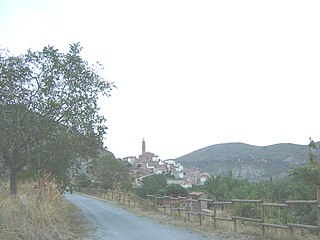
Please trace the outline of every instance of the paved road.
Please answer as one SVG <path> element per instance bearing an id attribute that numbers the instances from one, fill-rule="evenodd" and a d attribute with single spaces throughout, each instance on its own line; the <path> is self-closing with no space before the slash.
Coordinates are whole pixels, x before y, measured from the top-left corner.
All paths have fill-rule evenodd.
<path id="1" fill-rule="evenodd" d="M 218 240 L 218 238 L 208 238 L 177 228 L 157 223 L 117 207 L 113 204 L 105 201 L 76 194 L 71 195 L 66 193 L 66 198 L 80 207 L 88 218 L 96 226 L 96 230 L 91 239 L 108 240 L 203 240 L 205 239 Z"/>

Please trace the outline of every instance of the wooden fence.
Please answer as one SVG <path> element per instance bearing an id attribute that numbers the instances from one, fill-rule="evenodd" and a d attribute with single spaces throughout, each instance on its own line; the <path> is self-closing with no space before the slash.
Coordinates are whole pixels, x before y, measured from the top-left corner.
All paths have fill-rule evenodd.
<path id="1" fill-rule="evenodd" d="M 295 233 L 294 229 L 302 229 L 311 230 L 320 236 L 320 192 L 317 192 L 317 196 L 318 200 L 295 200 L 287 201 L 284 203 L 269 203 L 262 200 L 233 199 L 228 202 L 217 202 L 211 199 L 189 199 L 185 197 L 179 197 L 175 198 L 170 196 L 166 196 L 160 197 L 152 195 L 147 195 L 147 199 L 142 198 L 132 193 L 97 189 L 88 189 L 82 188 L 78 191 L 86 194 L 93 195 L 125 205 L 129 207 L 137 207 L 144 211 L 157 211 L 174 216 L 185 221 L 197 221 L 201 227 L 206 217 L 213 221 L 213 228 L 216 229 L 218 221 L 222 221 L 233 222 L 234 233 L 238 231 L 238 223 L 243 221 L 250 222 L 261 228 L 261 234 L 262 238 L 266 238 L 266 229 L 270 229 L 274 228 L 288 230 L 293 237 Z M 311 225 L 296 223 L 294 221 L 293 215 L 295 207 L 301 204 L 316 205 L 318 218 L 317 225 Z M 236 213 L 237 204 L 253 204 L 259 210 L 260 216 L 251 217 L 247 217 L 235 215 L 230 215 L 230 212 Z M 267 216 L 271 208 L 276 208 L 286 212 L 288 221 L 284 224 L 273 224 Z M 191 207 L 191 203 L 198 203 L 200 206 L 202 202 L 206 202 L 211 210 L 203 209 L 200 211 L 193 211 Z"/>

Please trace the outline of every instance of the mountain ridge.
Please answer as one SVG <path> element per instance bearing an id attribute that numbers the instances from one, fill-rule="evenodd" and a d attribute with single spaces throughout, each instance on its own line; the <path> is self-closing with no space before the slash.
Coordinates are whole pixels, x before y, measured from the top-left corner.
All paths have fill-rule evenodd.
<path id="1" fill-rule="evenodd" d="M 239 142 L 231 142 L 212 145 L 196 150 L 173 160 L 180 162 L 187 167 L 196 167 L 213 175 L 224 175 L 232 171 L 233 175 L 238 178 L 254 179 L 258 179 L 274 177 L 276 178 L 288 174 L 289 170 L 294 167 L 306 164 L 308 161 L 307 155 L 308 145 L 302 145 L 290 143 L 280 143 L 264 146 L 257 146 Z"/>

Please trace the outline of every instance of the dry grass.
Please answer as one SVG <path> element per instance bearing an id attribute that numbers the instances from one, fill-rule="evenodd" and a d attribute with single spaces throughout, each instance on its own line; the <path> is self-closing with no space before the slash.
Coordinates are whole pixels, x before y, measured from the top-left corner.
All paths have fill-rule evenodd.
<path id="1" fill-rule="evenodd" d="M 36 183 L 30 183 L 18 184 L 18 196 L 14 198 L 10 196 L 9 191 L 8 184 L 2 183 L 0 185 L 0 239 L 7 240 L 14 240 L 18 239 L 31 240 L 37 240 L 52 239 L 56 240 L 63 239 L 78 239 L 77 235 L 72 230 L 72 223 L 67 219 L 71 212 L 63 197 L 58 190 L 58 184 L 50 177 L 44 177 Z"/>

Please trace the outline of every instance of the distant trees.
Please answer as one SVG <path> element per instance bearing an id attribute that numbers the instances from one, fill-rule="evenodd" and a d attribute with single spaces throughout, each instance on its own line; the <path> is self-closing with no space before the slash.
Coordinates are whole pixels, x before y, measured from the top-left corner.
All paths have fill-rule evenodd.
<path id="1" fill-rule="evenodd" d="M 307 165 L 302 167 L 296 167 L 291 171 L 291 175 L 295 184 L 293 186 L 293 190 L 295 193 L 295 195 L 302 199 L 314 199 L 316 196 L 316 189 L 320 194 L 320 169 L 319 152 L 320 146 L 316 143 L 310 138 L 309 148 L 308 153 L 308 157 L 309 161 Z"/>
<path id="2" fill-rule="evenodd" d="M 112 190 L 117 189 L 131 189 L 131 179 L 129 171 L 129 166 L 128 166 L 116 159 L 111 154 L 107 154 L 98 158 L 94 164 L 93 172 L 100 187 L 107 190 L 110 189 Z"/>
<path id="3" fill-rule="evenodd" d="M 311 185 L 320 188 L 320 169 L 319 152 L 320 146 L 316 143 L 310 138 L 309 148 L 308 153 L 308 157 L 309 161 L 307 165 L 303 167 L 298 167 L 294 169 L 291 173 L 295 180 L 302 181 L 303 183 Z"/>
<path id="4" fill-rule="evenodd" d="M 164 189 L 167 185 L 167 181 L 164 175 L 160 174 L 156 174 L 146 177 L 144 177 L 141 181 L 141 187 L 136 190 L 136 193 L 141 197 L 146 197 L 147 194 L 153 195 L 157 193 L 160 190 Z"/>
<path id="5" fill-rule="evenodd" d="M 243 197 L 247 198 L 250 194 L 254 193 L 253 192 L 248 181 L 247 180 L 237 179 L 233 178 L 231 171 L 228 175 L 224 176 L 218 176 L 214 177 L 214 176 L 210 177 L 205 183 L 203 187 L 199 187 L 199 188 L 204 190 L 213 198 L 217 201 L 224 201 L 228 199 L 229 200 L 232 198 L 239 197 L 237 198 Z"/>
<path id="6" fill-rule="evenodd" d="M 102 95 L 109 96 L 110 92 L 114 86 L 113 83 L 107 82 L 96 73 L 103 67 L 98 63 L 91 66 L 80 55 L 82 50 L 81 46 L 77 43 L 70 45 L 68 53 L 63 53 L 50 46 L 46 47 L 41 51 L 34 51 L 29 50 L 24 54 L 13 56 L 6 50 L 0 50 L 0 159 L 8 170 L 10 175 L 10 189 L 12 194 L 16 195 L 16 178 L 21 169 L 27 167 L 39 173 L 43 171 L 49 171 L 62 176 L 67 175 L 69 167 L 80 159 L 96 156 L 98 149 L 102 147 L 102 140 L 106 129 L 104 117 L 98 114 L 98 96 Z"/>
<path id="7" fill-rule="evenodd" d="M 168 184 L 166 179 L 164 175 L 160 174 L 156 174 L 149 176 L 142 179 L 140 183 L 141 185 L 140 187 L 136 189 L 136 193 L 141 197 L 146 197 L 146 195 L 169 196 L 177 197 L 180 196 L 187 197 L 188 195 L 188 190 L 178 184 Z"/>
<path id="8" fill-rule="evenodd" d="M 188 192 L 187 189 L 178 184 L 169 184 L 163 189 L 157 191 L 156 194 L 158 196 L 169 196 L 176 197 L 180 196 L 182 197 L 186 197 L 188 196 Z"/>

